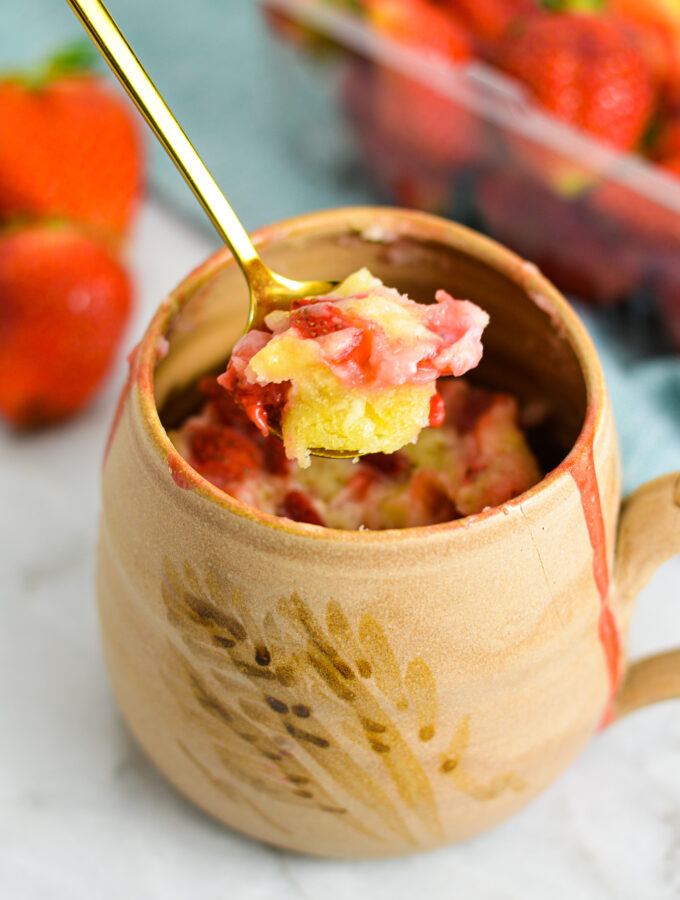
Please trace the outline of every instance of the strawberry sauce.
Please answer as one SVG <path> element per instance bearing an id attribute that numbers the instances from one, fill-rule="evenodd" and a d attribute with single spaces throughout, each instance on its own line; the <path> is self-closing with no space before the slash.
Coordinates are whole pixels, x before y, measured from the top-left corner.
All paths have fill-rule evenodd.
<path id="1" fill-rule="evenodd" d="M 429 425 L 432 427 L 438 427 L 442 425 L 445 419 L 446 411 L 443 399 L 439 392 L 435 392 L 431 398 L 430 402 L 429 421 Z"/>

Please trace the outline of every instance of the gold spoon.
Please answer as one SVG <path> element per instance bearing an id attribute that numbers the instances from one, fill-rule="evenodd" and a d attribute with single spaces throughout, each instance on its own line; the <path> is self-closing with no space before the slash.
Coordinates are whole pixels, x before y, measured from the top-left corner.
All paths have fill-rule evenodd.
<path id="1" fill-rule="evenodd" d="M 266 315 L 276 309 L 289 310 L 294 299 L 322 296 L 328 293 L 338 284 L 334 281 L 296 281 L 277 274 L 268 268 L 258 254 L 245 230 L 208 170 L 139 61 L 101 0 L 68 0 L 71 7 L 121 83 L 179 170 L 222 238 L 230 248 L 249 285 L 250 305 L 245 331 L 262 327 Z M 313 455 L 337 458 L 351 458 L 358 455 L 353 451 L 339 451 L 316 448 L 310 451 Z M 272 433 L 281 439 L 281 434 L 274 428 L 269 428 Z"/>
<path id="2" fill-rule="evenodd" d="M 330 292 L 338 282 L 324 281 L 300 282 L 286 278 L 270 270 L 261 259 L 242 225 L 206 167 L 137 58 L 103 3 L 98 0 L 68 0 L 69 4 L 185 179 L 220 235 L 230 248 L 248 283 L 250 292 L 250 308 L 245 331 L 262 326 L 265 316 L 274 309 L 288 310 L 293 299 L 321 296 Z"/>

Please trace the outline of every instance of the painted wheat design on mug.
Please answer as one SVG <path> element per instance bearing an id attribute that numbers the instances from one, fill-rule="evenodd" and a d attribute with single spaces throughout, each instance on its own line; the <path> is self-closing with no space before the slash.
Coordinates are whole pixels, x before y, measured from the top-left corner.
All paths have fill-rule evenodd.
<path id="1" fill-rule="evenodd" d="M 380 623 L 368 614 L 352 625 L 337 602 L 328 602 L 322 622 L 296 594 L 273 603 L 260 619 L 235 589 L 224 590 L 209 572 L 202 580 L 188 563 L 180 572 L 166 559 L 161 594 L 172 630 L 163 673 L 179 700 L 182 715 L 201 726 L 195 730 L 209 736 L 209 747 L 179 743 L 181 751 L 230 802 L 247 807 L 276 832 L 292 834 L 289 815 L 283 823 L 276 816 L 276 803 L 314 809 L 375 840 L 396 836 L 411 845 L 445 838 L 436 801 L 437 779 L 452 780 L 457 789 L 477 801 L 489 800 L 508 790 L 521 791 L 524 783 L 513 773 L 500 774 L 483 783 L 464 768 L 473 726 L 470 715 L 462 714 L 453 734 L 438 734 L 437 685 L 424 659 L 398 660 Z"/>

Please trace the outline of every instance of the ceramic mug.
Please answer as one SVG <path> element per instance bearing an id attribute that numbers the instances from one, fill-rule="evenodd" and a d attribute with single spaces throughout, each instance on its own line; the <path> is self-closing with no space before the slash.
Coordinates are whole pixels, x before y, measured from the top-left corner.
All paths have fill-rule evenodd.
<path id="1" fill-rule="evenodd" d="M 428 214 L 380 208 L 357 208 L 307 215 L 264 229 L 253 237 L 268 264 L 293 278 L 341 278 L 362 265 L 415 299 L 430 300 L 438 287 L 482 305 L 492 317 L 476 382 L 513 392 L 540 423 L 531 435 L 547 474 L 539 484 L 510 502 L 458 521 L 404 530 L 345 532 L 281 519 L 247 507 L 206 482 L 176 453 L 166 433 L 197 401 L 191 387 L 199 375 L 222 366 L 245 321 L 247 294 L 243 278 L 226 250 L 214 255 L 163 302 L 132 359 L 130 376 L 116 416 L 104 469 L 98 593 L 106 657 L 117 700 L 134 735 L 156 765 L 181 792 L 210 814 L 248 835 L 297 851 L 343 857 L 387 855 L 425 849 L 480 833 L 520 808 L 554 779 L 601 725 L 645 703 L 680 696 L 680 650 L 627 665 L 625 647 L 634 596 L 659 564 L 680 549 L 680 477 L 677 473 L 646 484 L 619 507 L 619 458 L 612 413 L 596 352 L 571 307 L 532 265 L 476 233 Z"/>

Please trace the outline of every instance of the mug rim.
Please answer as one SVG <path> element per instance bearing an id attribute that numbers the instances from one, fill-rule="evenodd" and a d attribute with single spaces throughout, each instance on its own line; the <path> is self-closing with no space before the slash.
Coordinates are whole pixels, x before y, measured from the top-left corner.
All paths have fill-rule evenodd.
<path id="1" fill-rule="evenodd" d="M 202 476 L 177 452 L 160 420 L 154 392 L 154 372 L 158 359 L 158 346 L 177 315 L 195 293 L 225 267 L 237 264 L 227 246 L 213 253 L 184 278 L 159 305 L 139 343 L 130 356 L 131 364 L 128 387 L 136 383 L 143 421 L 154 448 L 176 482 L 236 515 L 300 538 L 322 539 L 363 544 L 400 541 L 469 528 L 480 522 L 507 515 L 511 510 L 544 493 L 589 451 L 603 409 L 606 392 L 603 373 L 594 345 L 576 312 L 557 288 L 533 264 L 494 240 L 468 227 L 433 214 L 396 207 L 368 205 L 335 208 L 302 214 L 264 226 L 249 235 L 255 247 L 263 249 L 311 234 L 322 232 L 332 225 L 336 231 L 344 222 L 346 233 L 357 232 L 357 219 L 365 228 L 381 219 L 393 227 L 400 226 L 397 236 L 438 241 L 459 251 L 471 255 L 500 272 L 521 287 L 532 301 L 556 321 L 576 358 L 586 391 L 586 411 L 579 434 L 565 457 L 532 487 L 504 503 L 458 519 L 435 524 L 378 530 L 347 530 L 299 522 L 259 510 L 244 503 L 218 488 Z"/>

